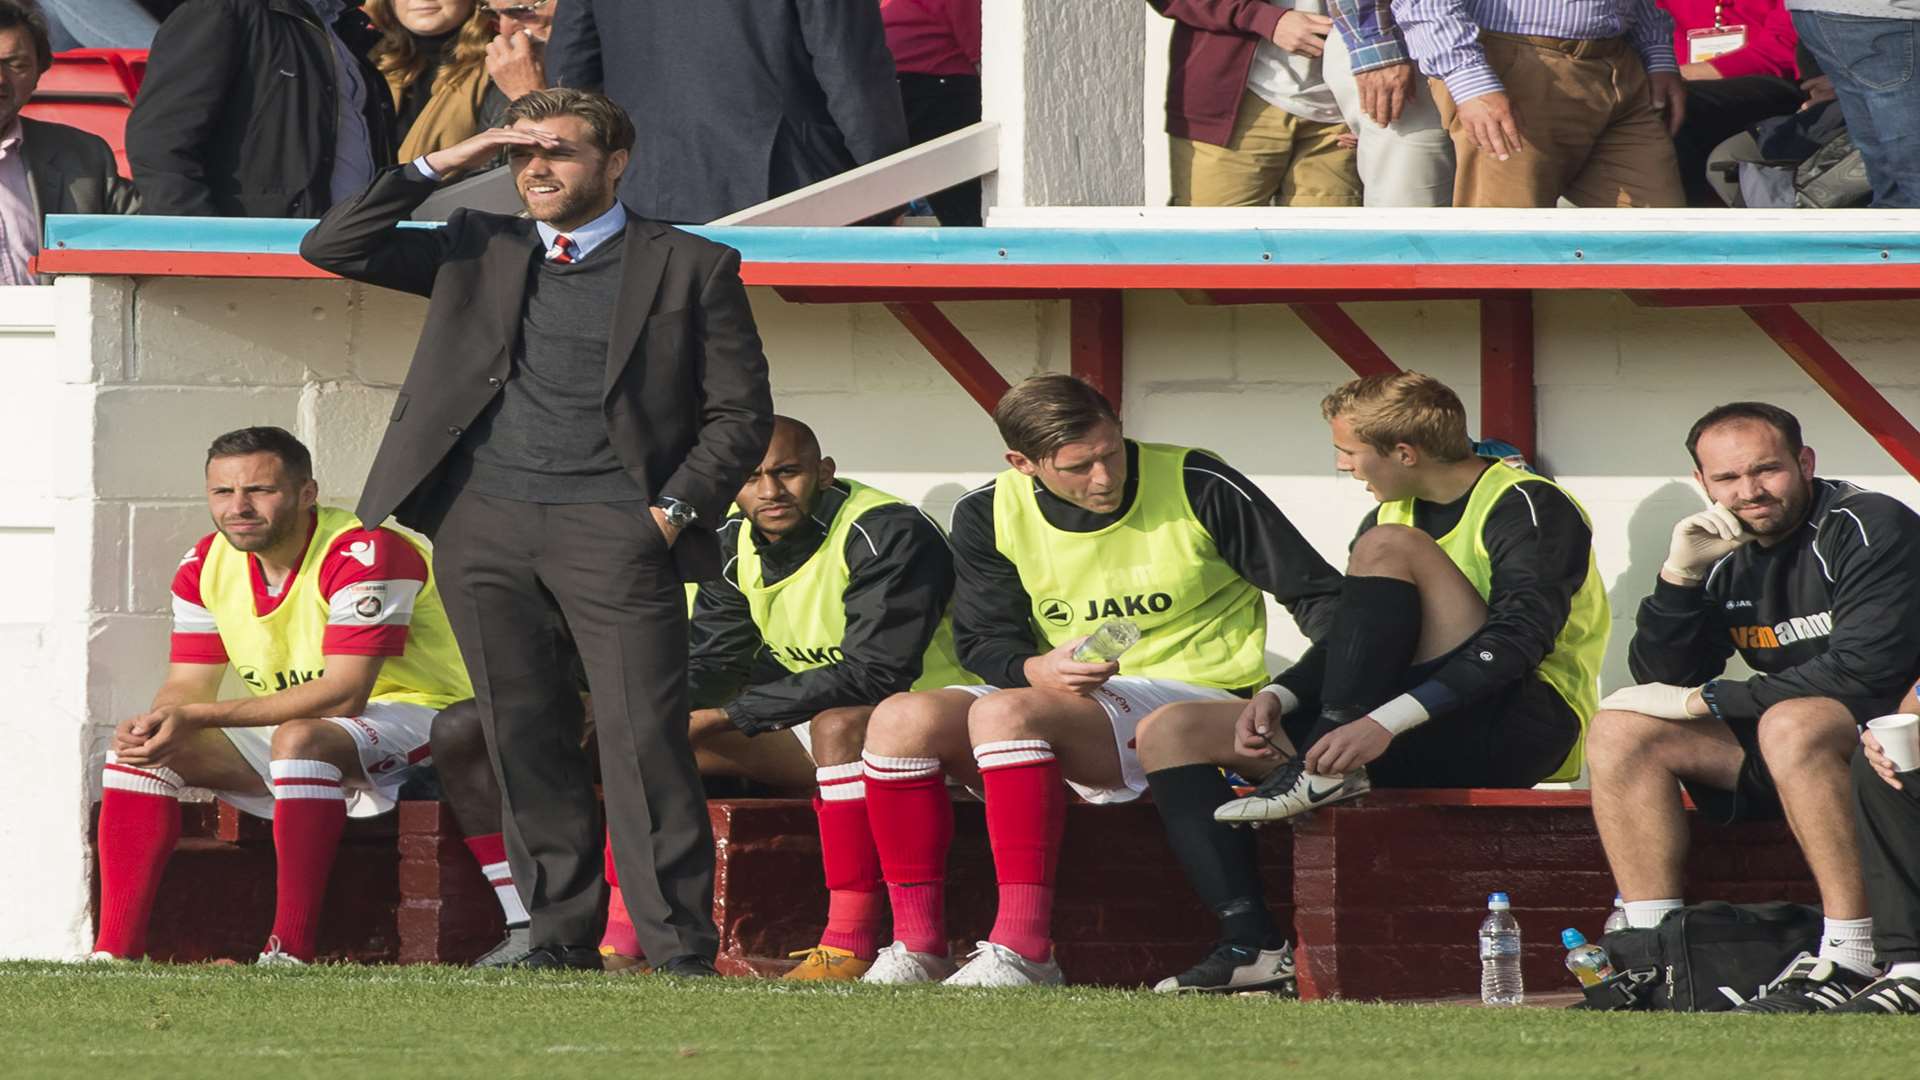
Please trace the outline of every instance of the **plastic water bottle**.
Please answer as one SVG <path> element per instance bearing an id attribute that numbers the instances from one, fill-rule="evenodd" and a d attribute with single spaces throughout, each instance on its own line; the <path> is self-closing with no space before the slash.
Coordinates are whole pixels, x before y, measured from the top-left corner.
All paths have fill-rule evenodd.
<path id="1" fill-rule="evenodd" d="M 1076 662 L 1089 663 L 1113 662 L 1119 660 L 1124 653 L 1140 641 L 1141 632 L 1137 624 L 1131 620 L 1122 618 L 1110 620 L 1104 623 L 1073 652 L 1072 657 Z"/>
<path id="2" fill-rule="evenodd" d="M 1603 935 L 1630 928 L 1630 921 L 1625 910 L 1623 898 L 1617 894 L 1613 902 L 1613 907 L 1606 920 L 1603 927 Z"/>
<path id="3" fill-rule="evenodd" d="M 1494 892 L 1488 898 L 1488 915 L 1479 928 L 1479 947 L 1482 964 L 1482 1002 L 1489 1006 L 1512 1006 L 1521 1004 L 1524 997 L 1521 963 L 1521 938 L 1518 924 L 1510 912 L 1510 900 L 1505 892 Z"/>
<path id="4" fill-rule="evenodd" d="M 1569 928 L 1562 931 L 1562 944 L 1569 950 L 1565 960 L 1566 967 L 1583 986 L 1593 986 L 1613 975 L 1613 969 L 1607 953 L 1600 946 L 1589 943 L 1577 929 Z"/>

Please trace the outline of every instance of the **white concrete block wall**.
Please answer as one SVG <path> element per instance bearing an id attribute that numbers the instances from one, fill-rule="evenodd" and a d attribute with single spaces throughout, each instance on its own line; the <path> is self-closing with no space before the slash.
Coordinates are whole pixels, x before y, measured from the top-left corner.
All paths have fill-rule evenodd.
<path id="1" fill-rule="evenodd" d="M 169 579 L 182 551 L 208 528 L 199 480 L 205 445 L 217 433 L 249 423 L 283 423 L 312 444 L 327 501 L 353 504 L 412 351 L 425 306 L 416 299 L 333 282 L 63 280 L 51 290 L 0 290 L 0 371 L 9 381 L 0 409 L 0 554 L 38 560 L 0 603 L 0 690 L 7 698 L 0 786 L 13 813 L 0 814 L 1 956 L 70 956 L 86 946 L 86 829 L 106 733 L 116 721 L 144 708 L 164 673 Z M 1737 311 L 1646 310 L 1608 294 L 1553 294 L 1536 305 L 1541 458 L 1593 515 L 1597 557 L 1614 603 L 1617 632 L 1604 683 L 1620 684 L 1633 611 L 1656 574 L 1672 521 L 1699 504 L 1680 439 L 1691 420 L 1714 403 L 1761 396 L 1799 412 L 1824 473 L 1857 480 L 1920 505 L 1920 487 Z M 1318 400 L 1350 372 L 1286 307 L 1202 308 L 1171 294 L 1137 293 L 1126 298 L 1125 425 L 1135 437 L 1208 446 L 1255 480 L 1335 563 L 1371 502 L 1360 487 L 1334 473 Z M 956 497 L 1004 467 L 990 420 L 881 306 L 791 305 L 758 288 L 751 296 L 769 354 L 777 407 L 814 425 L 842 471 L 917 501 L 944 523 Z M 1477 428 L 1478 324 L 1472 303 L 1358 303 L 1346 309 L 1398 363 L 1439 375 L 1460 390 Z M 1920 336 L 1920 304 L 1810 306 L 1805 313 L 1910 416 L 1920 405 L 1910 343 Z M 977 302 L 942 307 L 1008 380 L 1068 366 L 1067 312 L 1063 303 Z M 1277 611 L 1269 647 L 1278 664 L 1303 642 Z"/>
<path id="2" fill-rule="evenodd" d="M 56 288 L 0 288 L 0 374 L 7 390 L 0 398 L 0 554 L 13 570 L 0 610 L 0 697 L 8 702 L 3 726 L 8 753 L 0 756 L 0 864 L 0 912 L 8 913 L 0 938 L 0 956 L 69 956 L 83 934 L 88 879 L 86 858 L 88 710 L 86 676 L 93 601 L 120 588 L 108 543 L 106 565 L 93 564 L 96 531 L 113 532 L 115 514 L 97 512 L 90 499 L 93 424 L 90 400 L 95 379 L 124 369 L 126 294 L 112 285 L 75 281 Z"/>

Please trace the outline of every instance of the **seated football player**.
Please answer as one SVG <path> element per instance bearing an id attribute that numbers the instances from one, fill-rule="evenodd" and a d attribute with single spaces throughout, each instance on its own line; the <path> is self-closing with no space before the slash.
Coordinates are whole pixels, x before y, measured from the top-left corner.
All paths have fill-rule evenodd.
<path id="1" fill-rule="evenodd" d="M 1092 386 L 1066 375 L 1042 375 L 1009 390 L 994 412 L 1011 468 L 959 500 L 952 520 L 958 575 L 954 620 L 961 661 L 985 682 L 898 696 L 882 703 L 869 722 L 865 755 L 868 807 L 892 906 L 895 939 L 865 977 L 869 982 L 1007 986 L 1061 983 L 1050 935 L 1055 873 L 1070 788 L 1092 804 L 1133 801 L 1148 785 L 1133 746 L 1135 724 L 1158 706 L 1180 701 L 1241 702 L 1264 680 L 1265 591 L 1282 603 L 1309 637 L 1318 637 L 1331 615 L 1339 577 L 1260 490 L 1210 452 L 1127 440 L 1109 403 Z M 954 969 L 944 917 L 945 866 L 954 824 L 945 776 L 982 791 L 1000 898 L 996 922 L 963 968 Z M 1076 650 L 1108 622 L 1131 621 L 1139 639 L 1117 661 L 1075 658 Z"/>
<path id="2" fill-rule="evenodd" d="M 1229 824 L 1273 822 L 1357 796 L 1374 784 L 1391 787 L 1523 787 L 1580 773 L 1580 734 L 1593 709 L 1609 625 L 1608 602 L 1593 560 L 1589 522 L 1572 496 L 1542 476 L 1472 453 L 1462 404 L 1453 391 L 1428 376 L 1410 372 L 1353 380 L 1326 398 L 1321 408 L 1331 427 L 1336 468 L 1362 481 L 1381 505 L 1360 523 L 1329 633 L 1247 704 L 1174 704 L 1142 723 L 1138 748 L 1154 798 L 1189 880 L 1221 921 L 1221 943 L 1195 967 L 1156 984 L 1160 991 L 1225 991 L 1276 984 L 1285 952 L 1261 892 L 1251 834 Z M 1237 800 L 1219 767 L 1263 780 L 1251 796 Z"/>
<path id="3" fill-rule="evenodd" d="M 224 434 L 211 444 L 204 472 L 214 531 L 189 549 L 174 576 L 170 668 L 149 710 L 117 725 L 105 766 L 98 838 L 102 895 L 94 959 L 142 957 L 154 894 L 181 830 L 179 794 L 184 786 L 207 788 L 243 812 L 272 819 L 276 855 L 276 911 L 260 964 L 299 964 L 313 960 L 322 899 L 345 821 L 389 811 L 412 770 L 429 762 L 429 728 L 437 711 L 473 693 L 442 607 L 427 553 L 407 536 L 387 528 L 368 530 L 348 511 L 320 505 L 309 451 L 279 427 L 252 427 Z M 247 687 L 247 697 L 222 699 L 218 691 L 229 667 Z"/>
<path id="4" fill-rule="evenodd" d="M 766 457 L 735 497 L 740 513 L 723 526 L 722 542 L 732 550 L 721 579 L 700 586 L 691 623 L 689 682 L 691 699 L 725 703 L 693 710 L 689 732 L 704 774 L 740 776 L 779 788 L 813 791 L 829 898 L 828 921 L 820 940 L 786 977 L 801 980 L 852 980 L 864 973 L 879 949 L 887 917 L 867 811 L 860 753 L 872 706 L 898 691 L 973 681 L 956 659 L 947 609 L 954 590 L 953 554 L 938 526 L 910 504 L 856 481 L 839 478 L 812 430 L 797 420 L 778 416 Z M 637 951 L 616 903 L 601 950 L 611 969 L 629 967 Z M 485 794 L 465 802 L 487 805 Z M 468 772 L 470 787 L 484 778 Z"/>
<path id="5" fill-rule="evenodd" d="M 1892 497 L 1815 475 L 1815 457 L 1792 414 L 1766 403 L 1736 402 L 1713 409 L 1694 424 L 1685 442 L 1711 506 L 1676 523 L 1668 557 L 1639 611 L 1628 662 L 1637 684 L 1609 694 L 1594 722 L 1590 746 L 1594 817 L 1631 925 L 1651 927 L 1680 906 L 1688 839 L 1682 784 L 1701 814 L 1719 822 L 1786 819 L 1819 889 L 1825 922 L 1817 954 L 1799 957 L 1739 1012 L 1800 1013 L 1833 1009 L 1870 984 L 1874 971 L 1874 929 L 1852 809 L 1849 771 L 1861 722 L 1893 711 L 1910 688 L 1920 659 L 1920 516 Z M 1726 677 L 1726 663 L 1736 652 L 1756 676 Z"/>

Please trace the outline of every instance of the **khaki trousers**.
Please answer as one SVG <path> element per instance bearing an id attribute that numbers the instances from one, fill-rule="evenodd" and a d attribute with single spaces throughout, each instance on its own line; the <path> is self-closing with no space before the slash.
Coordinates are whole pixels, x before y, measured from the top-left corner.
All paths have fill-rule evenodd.
<path id="1" fill-rule="evenodd" d="M 1171 204 L 1177 206 L 1360 206 L 1361 194 L 1354 150 L 1339 145 L 1339 136 L 1347 130 L 1343 124 L 1309 121 L 1270 104 L 1249 89 L 1243 95 L 1228 146 L 1222 147 L 1178 137 L 1170 137 Z"/>
<path id="2" fill-rule="evenodd" d="M 1435 101 L 1456 149 L 1455 206 L 1510 207 L 1552 207 L 1561 197 L 1585 207 L 1678 207 L 1686 204 L 1665 112 L 1653 108 L 1649 79 L 1639 56 L 1624 38 L 1580 41 L 1482 32 L 1481 43 L 1517 115 L 1524 147 L 1504 162 L 1474 146 L 1460 123 L 1454 102 L 1440 79 L 1431 80 Z"/>

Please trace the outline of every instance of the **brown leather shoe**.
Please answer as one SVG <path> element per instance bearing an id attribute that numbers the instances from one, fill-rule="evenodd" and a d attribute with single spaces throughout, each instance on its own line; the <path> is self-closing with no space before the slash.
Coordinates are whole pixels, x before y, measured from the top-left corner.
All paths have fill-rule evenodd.
<path id="1" fill-rule="evenodd" d="M 601 957 L 603 970 L 609 975 L 634 975 L 651 973 L 653 969 L 647 963 L 643 957 L 633 957 L 618 953 L 612 946 L 601 946 L 599 950 Z"/>

